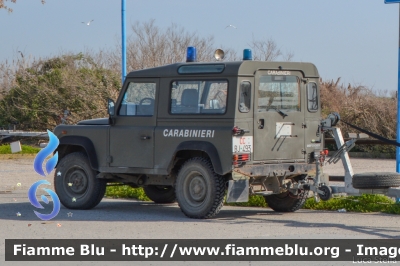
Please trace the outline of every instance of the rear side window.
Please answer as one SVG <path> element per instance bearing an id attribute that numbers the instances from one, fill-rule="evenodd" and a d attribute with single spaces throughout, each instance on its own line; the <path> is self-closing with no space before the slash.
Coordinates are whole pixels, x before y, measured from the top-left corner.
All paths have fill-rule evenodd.
<path id="1" fill-rule="evenodd" d="M 228 82 L 224 80 L 214 80 L 210 81 L 202 80 L 192 80 L 190 81 L 174 81 L 171 85 L 171 100 L 170 114 L 221 114 L 225 113 L 227 101 Z"/>
<path id="2" fill-rule="evenodd" d="M 318 94 L 317 85 L 315 82 L 311 82 L 307 84 L 307 101 L 308 111 L 310 112 L 314 112 L 318 111 Z"/>
<path id="3" fill-rule="evenodd" d="M 240 112 L 243 113 L 247 113 L 250 111 L 251 105 L 250 107 L 251 101 L 251 83 L 248 81 L 243 81 L 240 86 L 239 99 L 239 105 L 238 107 Z"/>

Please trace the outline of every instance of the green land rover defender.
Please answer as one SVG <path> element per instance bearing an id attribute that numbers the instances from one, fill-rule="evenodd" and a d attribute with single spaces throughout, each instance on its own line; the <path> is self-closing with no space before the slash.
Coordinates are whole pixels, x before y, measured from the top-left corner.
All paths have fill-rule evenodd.
<path id="1" fill-rule="evenodd" d="M 103 198 L 107 183 L 119 183 L 143 188 L 147 196 L 156 203 L 170 203 L 177 201 L 183 213 L 191 218 L 211 218 L 219 212 L 224 202 L 247 202 L 250 195 L 262 195 L 270 208 L 280 212 L 297 211 L 304 203 L 311 186 L 315 184 L 328 194 L 327 181 L 316 179 L 319 157 L 323 152 L 323 140 L 320 129 L 321 117 L 319 75 L 315 66 L 309 63 L 252 61 L 246 51 L 244 60 L 232 62 L 217 61 L 205 63 L 187 62 L 134 71 L 127 75 L 118 99 L 108 101 L 109 117 L 82 121 L 75 125 L 58 125 L 54 132 L 61 142 L 58 148 L 59 161 L 55 173 L 55 188 L 61 202 L 66 207 L 72 209 L 89 209 L 95 207 Z"/>

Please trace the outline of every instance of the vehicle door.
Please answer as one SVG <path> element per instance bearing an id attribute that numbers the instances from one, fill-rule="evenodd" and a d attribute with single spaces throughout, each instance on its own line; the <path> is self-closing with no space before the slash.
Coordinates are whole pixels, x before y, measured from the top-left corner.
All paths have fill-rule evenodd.
<path id="1" fill-rule="evenodd" d="M 254 126 L 254 161 L 276 160 L 280 161 L 287 160 L 297 160 L 305 158 L 304 143 L 304 109 L 301 104 L 302 98 L 303 85 L 301 81 L 303 77 L 301 72 L 293 71 L 272 71 L 265 70 L 256 72 L 255 83 Z"/>
<path id="2" fill-rule="evenodd" d="M 109 149 L 111 158 L 110 166 L 119 167 L 129 167 L 152 168 L 154 159 L 154 131 L 156 124 L 156 112 L 157 110 L 156 97 L 159 86 L 159 78 L 152 78 L 150 79 L 132 79 L 125 83 L 125 92 L 118 107 L 114 125 L 110 126 L 110 134 Z"/>

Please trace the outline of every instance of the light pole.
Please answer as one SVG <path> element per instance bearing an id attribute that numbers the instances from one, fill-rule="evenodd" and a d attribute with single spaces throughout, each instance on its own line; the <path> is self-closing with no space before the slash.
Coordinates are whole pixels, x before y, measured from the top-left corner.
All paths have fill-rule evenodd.
<path id="1" fill-rule="evenodd" d="M 123 85 L 126 75 L 126 22 L 125 14 L 126 6 L 126 0 L 121 0 L 121 18 L 122 36 L 122 83 Z"/>
<path id="2" fill-rule="evenodd" d="M 397 137 L 397 141 L 399 144 L 400 140 L 400 96 L 400 47 L 400 4 L 399 6 L 399 41 L 398 45 L 399 49 L 398 56 L 398 87 L 397 96 L 398 94 L 397 101 L 397 132 L 396 130 Z M 396 147 L 396 172 L 400 174 L 400 147 Z M 385 4 L 394 3 L 400 3 L 400 0 L 384 0 Z M 399 201 L 399 199 L 396 200 Z"/>

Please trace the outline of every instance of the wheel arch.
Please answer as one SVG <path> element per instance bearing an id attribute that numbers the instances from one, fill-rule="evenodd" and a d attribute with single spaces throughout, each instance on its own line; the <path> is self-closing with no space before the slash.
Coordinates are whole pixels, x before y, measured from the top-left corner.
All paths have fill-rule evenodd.
<path id="1" fill-rule="evenodd" d="M 226 174 L 223 170 L 219 154 L 216 148 L 212 143 L 204 141 L 186 141 L 179 144 L 175 151 L 171 161 L 169 165 L 169 173 L 176 167 L 177 162 L 179 166 L 179 159 L 184 159 L 183 162 L 190 158 L 195 157 L 208 157 L 210 160 L 215 172 L 220 175 Z"/>
<path id="2" fill-rule="evenodd" d="M 91 168 L 94 170 L 98 170 L 98 162 L 94 146 L 92 142 L 89 138 L 81 136 L 66 136 L 61 138 L 60 137 L 60 142 L 58 147 L 56 150 L 58 153 L 59 161 L 68 154 L 72 153 L 73 152 L 82 152 L 86 154 L 89 160 Z"/>

